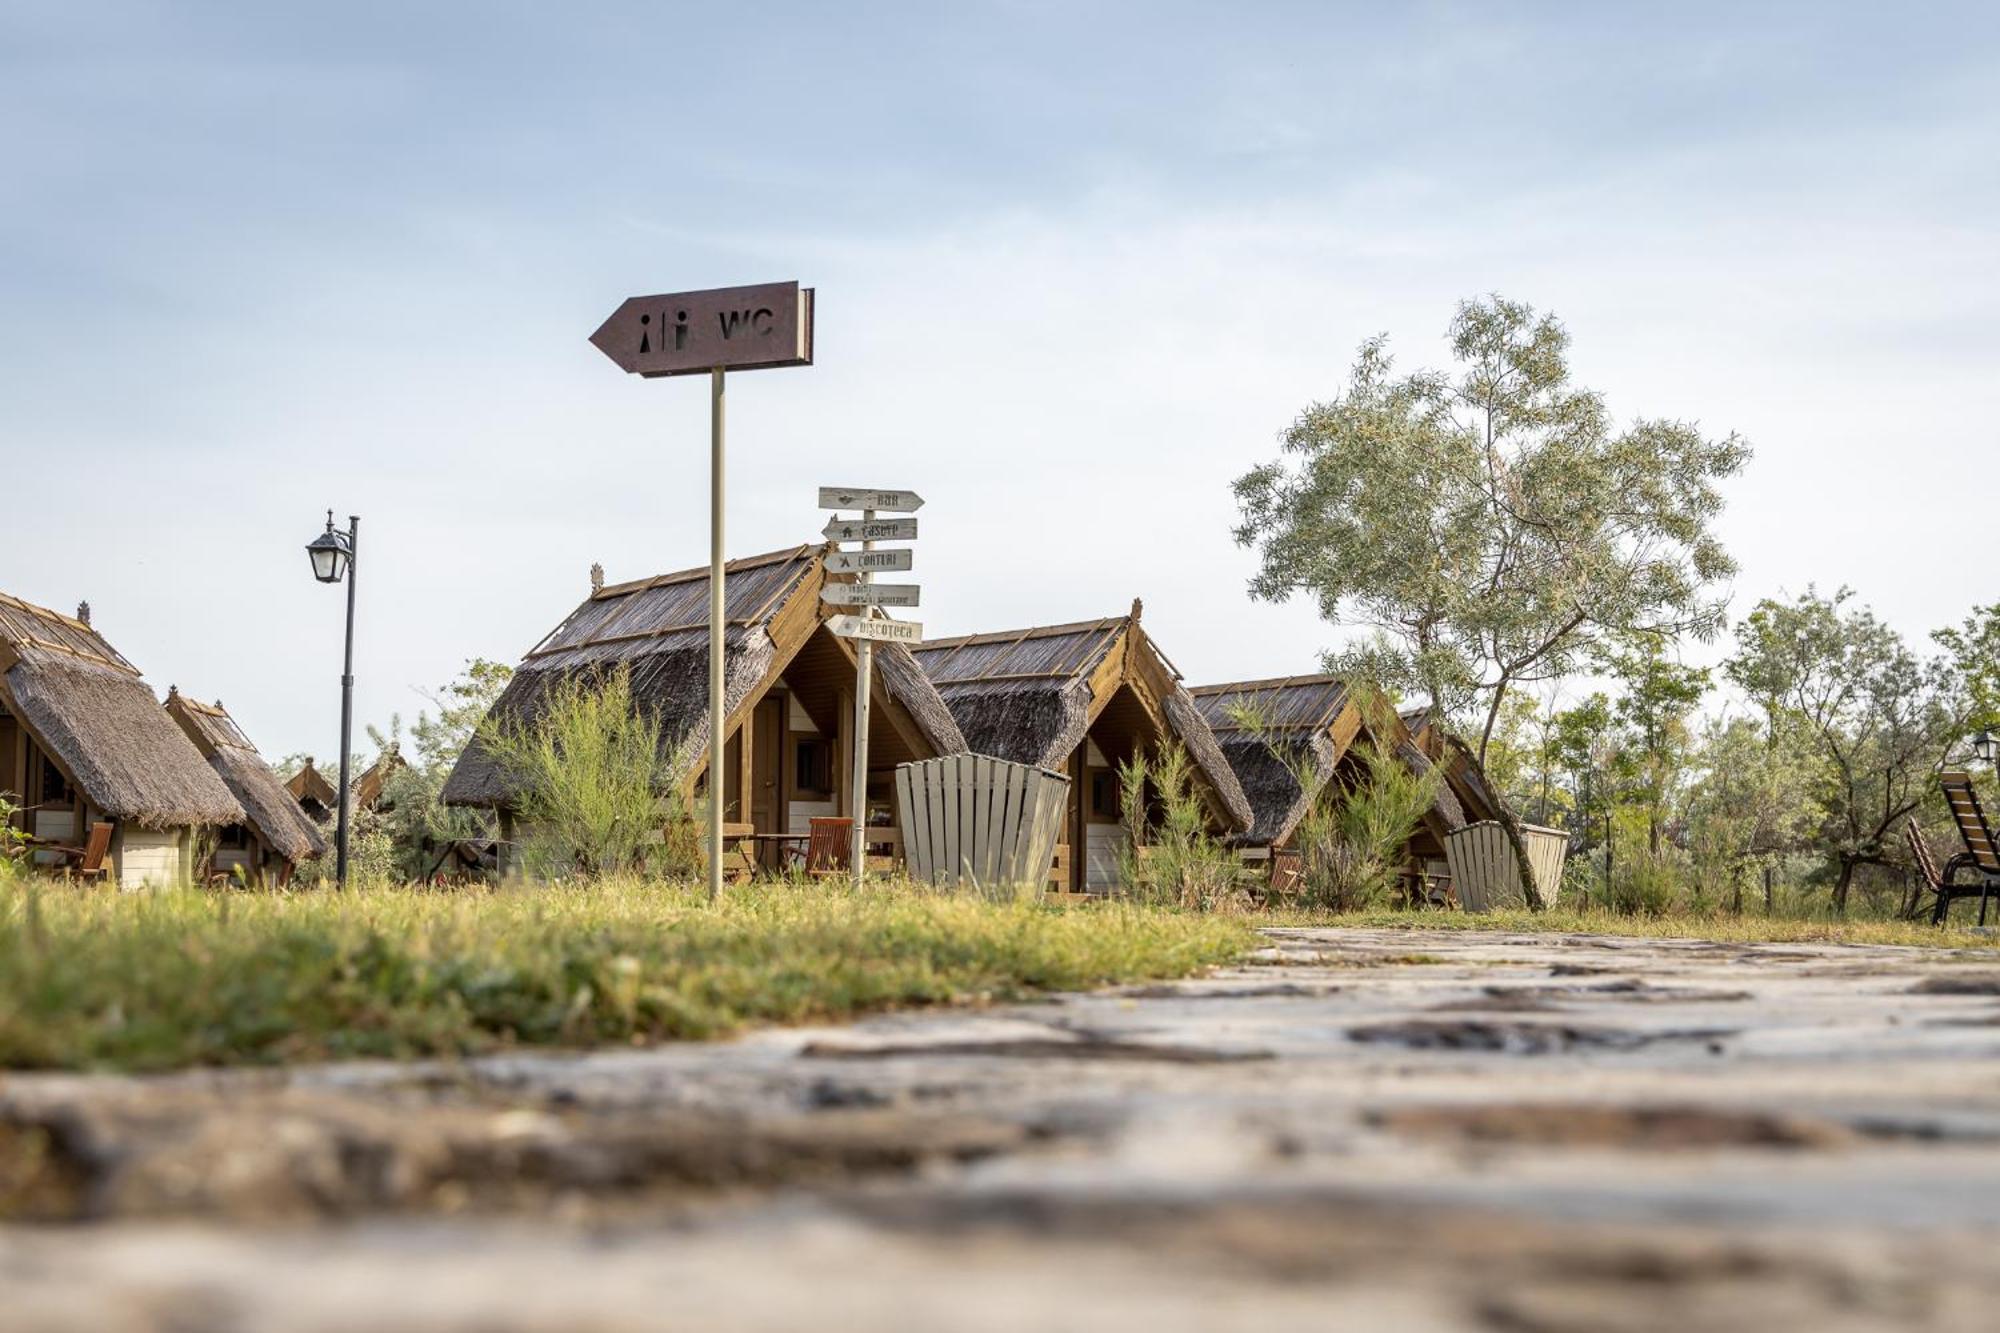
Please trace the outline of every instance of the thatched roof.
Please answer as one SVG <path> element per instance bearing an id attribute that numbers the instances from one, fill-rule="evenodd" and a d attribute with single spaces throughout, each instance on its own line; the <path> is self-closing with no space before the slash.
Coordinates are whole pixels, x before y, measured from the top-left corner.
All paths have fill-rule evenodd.
<path id="1" fill-rule="evenodd" d="M 381 802 L 388 778 L 407 764 L 396 748 L 390 747 L 354 780 L 353 797 L 355 810 L 360 811 L 373 810 Z"/>
<path id="2" fill-rule="evenodd" d="M 1088 734 L 1094 707 L 1121 687 L 1130 686 L 1159 729 L 1173 736 L 1187 752 L 1226 823 L 1238 831 L 1251 827 L 1255 817 L 1238 778 L 1178 673 L 1140 628 L 1136 602 L 1134 614 L 1091 621 L 980 634 L 925 642 L 915 649 L 916 659 L 950 709 L 972 752 L 1062 771 Z"/>
<path id="3" fill-rule="evenodd" d="M 708 569 L 704 567 L 598 588 L 522 661 L 488 718 L 501 726 L 519 725 L 537 716 L 556 684 L 579 673 L 627 667 L 635 703 L 659 722 L 663 754 L 676 759 L 675 780 L 689 777 L 705 763 L 707 744 Z M 806 597 L 813 605 L 786 618 L 809 633 L 823 620 L 818 600 L 828 546 L 807 545 L 730 562 L 725 569 L 724 640 L 725 706 L 732 718 L 773 680 L 805 641 L 791 632 L 773 633 L 781 616 Z M 881 689 L 907 712 L 936 754 L 956 753 L 966 749 L 955 722 L 902 645 L 878 644 L 874 654 Z M 501 807 L 514 800 L 513 780 L 476 740 L 459 760 L 442 792 L 450 804 Z"/>
<path id="4" fill-rule="evenodd" d="M 165 709 L 207 760 L 242 806 L 250 823 L 266 844 L 292 863 L 317 857 L 325 853 L 325 838 L 219 702 L 212 705 L 197 702 L 171 689 Z"/>
<path id="5" fill-rule="evenodd" d="M 137 670 L 86 622 L 0 594 L 0 701 L 73 780 L 93 807 L 111 817 L 155 828 L 229 825 L 245 818 L 240 804 L 191 742 L 167 716 Z"/>
<path id="6" fill-rule="evenodd" d="M 313 759 L 308 758 L 302 768 L 284 783 L 289 794 L 303 806 L 309 801 L 330 812 L 336 808 L 338 797 L 336 787 L 319 772 Z"/>
<path id="7" fill-rule="evenodd" d="M 1333 774 L 1345 747 L 1334 738 L 1333 729 L 1351 700 L 1345 683 L 1333 676 L 1310 675 L 1194 687 L 1190 693 L 1242 787 L 1254 813 L 1254 823 L 1240 841 L 1253 846 L 1277 845 L 1289 838 Z"/>

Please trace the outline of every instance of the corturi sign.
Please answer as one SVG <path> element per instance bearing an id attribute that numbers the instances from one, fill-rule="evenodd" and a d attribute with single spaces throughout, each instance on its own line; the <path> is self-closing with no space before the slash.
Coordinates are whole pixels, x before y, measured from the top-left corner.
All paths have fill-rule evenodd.
<path id="1" fill-rule="evenodd" d="M 813 289 L 789 282 L 629 298 L 591 335 L 590 341 L 625 371 L 649 377 L 704 373 L 717 369 L 741 370 L 812 364 Z"/>

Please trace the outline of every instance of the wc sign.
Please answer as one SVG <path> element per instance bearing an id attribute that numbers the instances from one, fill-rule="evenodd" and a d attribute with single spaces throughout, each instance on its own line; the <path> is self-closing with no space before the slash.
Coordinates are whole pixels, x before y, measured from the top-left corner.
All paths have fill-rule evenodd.
<path id="1" fill-rule="evenodd" d="M 791 282 L 627 298 L 591 336 L 590 341 L 623 370 L 648 377 L 706 373 L 718 369 L 740 370 L 812 364 L 813 290 Z"/>

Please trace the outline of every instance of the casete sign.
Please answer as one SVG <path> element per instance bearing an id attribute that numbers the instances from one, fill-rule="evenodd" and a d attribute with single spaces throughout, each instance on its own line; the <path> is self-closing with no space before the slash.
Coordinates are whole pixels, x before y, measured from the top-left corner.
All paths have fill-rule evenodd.
<path id="1" fill-rule="evenodd" d="M 591 336 L 590 341 L 625 371 L 649 377 L 704 373 L 717 369 L 741 370 L 812 364 L 813 290 L 789 282 L 627 298 Z"/>

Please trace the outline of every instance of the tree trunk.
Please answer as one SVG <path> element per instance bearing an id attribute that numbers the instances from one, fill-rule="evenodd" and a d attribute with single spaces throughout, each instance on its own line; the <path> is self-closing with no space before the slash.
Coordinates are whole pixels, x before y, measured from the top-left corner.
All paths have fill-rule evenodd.
<path id="1" fill-rule="evenodd" d="M 1839 875 L 1833 893 L 1833 904 L 1836 915 L 1844 918 L 1847 913 L 1849 889 L 1857 863 L 1852 857 L 1842 855 Z"/>
<path id="2" fill-rule="evenodd" d="M 1498 818 L 1516 858 L 1516 867 L 1524 902 L 1530 910 L 1538 912 L 1545 910 L 1547 905 L 1534 881 L 1533 871 L 1526 849 L 1519 822 L 1509 806 L 1503 801 L 1497 804 Z"/>
<path id="3" fill-rule="evenodd" d="M 1774 867 L 1767 861 L 1763 868 L 1763 882 L 1764 913 L 1767 918 L 1772 914 L 1774 906 Z"/>

